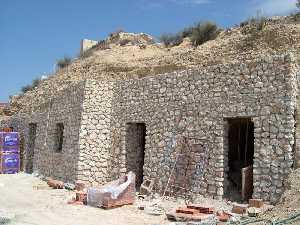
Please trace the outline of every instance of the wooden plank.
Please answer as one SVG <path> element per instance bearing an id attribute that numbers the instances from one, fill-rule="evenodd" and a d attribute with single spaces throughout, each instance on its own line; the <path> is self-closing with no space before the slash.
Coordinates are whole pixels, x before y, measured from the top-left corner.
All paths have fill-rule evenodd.
<path id="1" fill-rule="evenodd" d="M 252 197 L 253 189 L 253 167 L 252 165 L 244 168 L 242 168 L 242 198 L 243 200 L 247 200 Z"/>

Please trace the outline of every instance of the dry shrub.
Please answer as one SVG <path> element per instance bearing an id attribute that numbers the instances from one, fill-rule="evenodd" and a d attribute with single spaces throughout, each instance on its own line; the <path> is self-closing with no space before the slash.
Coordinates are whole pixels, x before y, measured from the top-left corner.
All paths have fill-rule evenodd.
<path id="1" fill-rule="evenodd" d="M 72 60 L 70 57 L 64 56 L 64 58 L 57 60 L 57 61 L 56 65 L 57 69 L 61 69 L 65 68 L 71 64 Z"/>

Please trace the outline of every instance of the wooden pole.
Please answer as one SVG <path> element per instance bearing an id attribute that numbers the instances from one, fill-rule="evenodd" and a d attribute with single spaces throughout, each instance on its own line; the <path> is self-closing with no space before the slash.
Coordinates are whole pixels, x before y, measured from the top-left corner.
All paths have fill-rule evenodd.
<path id="1" fill-rule="evenodd" d="M 247 163 L 247 156 L 248 144 L 248 140 L 249 130 L 248 132 L 249 128 L 249 122 L 247 119 L 246 130 L 246 135 L 245 146 L 244 161 L 244 166 L 248 166 L 246 165 Z"/>

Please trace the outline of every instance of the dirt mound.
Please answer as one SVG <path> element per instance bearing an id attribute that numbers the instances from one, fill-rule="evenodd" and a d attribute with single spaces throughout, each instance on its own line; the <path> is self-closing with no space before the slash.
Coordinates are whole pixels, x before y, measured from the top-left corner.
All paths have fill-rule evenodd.
<path id="1" fill-rule="evenodd" d="M 23 95 L 15 98 L 11 102 L 11 109 L 13 112 L 22 111 L 33 111 L 43 103 L 46 102 L 59 91 L 67 87 L 72 83 L 85 79 L 96 79 L 101 80 L 137 78 L 202 66 L 212 65 L 231 62 L 239 62 L 261 56 L 277 54 L 284 54 L 288 52 L 293 52 L 298 56 L 300 53 L 300 24 L 292 18 L 287 17 L 283 17 L 278 19 L 271 19 L 265 23 L 263 29 L 257 29 L 250 24 L 232 28 L 222 32 L 219 35 L 215 40 L 209 41 L 195 48 L 188 41 L 184 41 L 180 46 L 176 46 L 171 48 L 167 48 L 158 43 L 153 43 L 154 39 L 150 36 L 145 34 L 133 34 L 120 32 L 109 37 L 105 42 L 96 47 L 85 56 L 74 60 L 68 67 L 59 71 L 47 79 L 42 81 L 40 85 L 32 91 L 30 91 Z"/>

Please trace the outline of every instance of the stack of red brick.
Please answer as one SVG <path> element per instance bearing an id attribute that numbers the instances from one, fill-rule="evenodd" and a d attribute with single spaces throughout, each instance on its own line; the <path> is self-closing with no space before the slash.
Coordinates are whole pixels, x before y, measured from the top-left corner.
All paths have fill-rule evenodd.
<path id="1" fill-rule="evenodd" d="M 168 219 L 172 220 L 181 221 L 201 221 L 215 218 L 215 209 L 211 207 L 206 207 L 199 205 L 189 205 L 185 207 L 180 207 L 175 210 L 175 212 L 171 212 L 166 214 Z M 226 212 L 217 212 L 217 218 L 221 221 L 227 222 L 230 216 L 231 215 L 224 213 Z"/>
<path id="2" fill-rule="evenodd" d="M 85 190 L 85 184 L 80 182 L 77 182 L 75 185 L 75 190 L 76 190 L 75 194 L 76 194 L 75 198 L 73 198 L 70 202 L 69 200 L 68 204 L 85 205 L 87 204 L 87 194 Z"/>
<path id="3" fill-rule="evenodd" d="M 129 205 L 134 204 L 135 200 L 135 183 L 132 183 L 132 184 L 128 186 L 124 192 L 120 194 L 120 196 L 116 199 L 111 198 L 111 194 L 110 193 L 106 193 L 104 194 L 103 205 L 102 207 L 105 208 L 112 208 L 119 207 L 125 205 Z"/>
<path id="4" fill-rule="evenodd" d="M 97 207 L 108 208 L 112 208 L 119 207 L 125 205 L 133 204 L 135 201 L 135 196 L 136 192 L 135 185 L 135 174 L 131 172 L 128 173 L 128 174 L 120 177 L 120 178 L 98 188 L 89 188 L 88 191 L 88 200 L 87 204 L 91 206 Z M 117 197 L 113 195 L 113 191 L 118 193 Z M 122 190 L 119 194 L 118 192 L 118 188 L 120 191 L 120 186 Z M 125 185 L 125 188 L 121 187 L 121 185 Z"/>
<path id="5" fill-rule="evenodd" d="M 52 179 L 53 178 L 47 178 L 47 184 L 54 189 L 63 189 L 64 187 L 64 182 Z"/>

